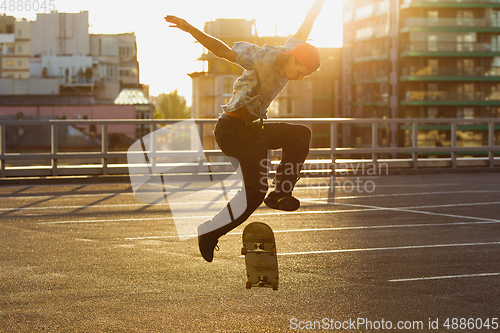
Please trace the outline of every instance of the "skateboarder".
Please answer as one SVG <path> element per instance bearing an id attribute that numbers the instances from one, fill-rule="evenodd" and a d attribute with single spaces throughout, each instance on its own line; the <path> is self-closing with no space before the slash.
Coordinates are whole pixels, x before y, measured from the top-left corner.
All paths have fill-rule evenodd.
<path id="1" fill-rule="evenodd" d="M 292 191 L 299 178 L 299 173 L 308 154 L 311 135 L 310 129 L 303 125 L 290 124 L 282 122 L 264 124 L 262 119 L 266 119 L 269 105 L 290 80 L 300 80 L 316 71 L 320 65 L 320 54 L 317 48 L 309 44 L 305 43 L 326 0 L 315 0 L 299 30 L 281 47 L 266 46 L 262 47 L 246 42 L 238 42 L 231 48 L 221 41 L 197 29 L 183 19 L 169 15 L 164 18 L 173 27 L 178 28 L 190 34 L 214 55 L 239 65 L 245 69 L 241 77 L 236 80 L 232 98 L 227 105 L 222 106 L 223 112 L 220 116 L 214 130 L 216 142 L 225 155 L 237 160 L 241 168 L 244 185 L 244 192 L 240 191 L 212 220 L 206 222 L 198 227 L 198 243 L 201 254 L 206 261 L 211 262 L 220 237 L 241 224 L 263 203 L 274 209 L 292 211 L 299 208 L 301 202 L 292 196 Z M 269 149 L 282 149 L 282 160 L 277 169 L 275 180 L 275 189 L 266 197 L 268 191 L 267 174 L 267 153 Z M 246 196 L 246 206 L 243 211 L 236 214 L 235 204 L 242 195 Z"/>

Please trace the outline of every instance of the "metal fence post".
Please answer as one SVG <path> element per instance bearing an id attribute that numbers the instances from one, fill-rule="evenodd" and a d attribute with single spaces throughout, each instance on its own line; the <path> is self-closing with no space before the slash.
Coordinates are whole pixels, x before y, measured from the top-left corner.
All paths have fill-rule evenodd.
<path id="1" fill-rule="evenodd" d="M 102 162 L 102 175 L 107 177 L 108 173 L 108 160 L 107 156 L 108 152 L 108 128 L 106 123 L 103 123 L 101 129 L 102 130 L 101 137 L 101 142 Z"/>
<path id="2" fill-rule="evenodd" d="M 150 153 L 151 159 L 150 157 L 151 167 L 151 171 L 152 169 L 154 173 L 156 169 L 157 159 L 157 140 L 156 135 L 157 135 L 156 131 L 157 127 L 156 123 L 152 122 L 150 126 L 151 135 L 150 136 Z"/>
<path id="3" fill-rule="evenodd" d="M 338 144 L 337 139 L 338 129 L 338 125 L 336 122 L 332 122 L 331 124 L 330 122 L 330 149 L 331 155 L 330 153 L 331 158 L 332 168 L 332 175 L 335 176 L 336 170 L 336 165 L 335 160 L 336 162 L 335 153 L 334 154 L 335 150 L 336 149 Z"/>
<path id="4" fill-rule="evenodd" d="M 51 153 L 52 157 L 51 158 L 52 176 L 57 176 L 58 174 L 58 161 L 57 157 L 58 151 L 58 128 L 57 123 L 53 123 L 49 126 L 51 126 Z"/>
<path id="5" fill-rule="evenodd" d="M 6 174 L 6 161 L 5 157 L 6 149 L 6 125 L 4 125 L 0 124 L 0 158 L 1 156 L 0 164 L 1 162 L 0 169 L 0 178 L 5 178 Z"/>
<path id="6" fill-rule="evenodd" d="M 451 146 L 452 150 L 451 153 L 451 158 L 452 168 L 457 168 L 457 153 L 455 149 L 456 149 L 457 145 L 457 122 L 452 122 L 451 127 Z"/>
<path id="7" fill-rule="evenodd" d="M 333 121 L 330 124 L 330 145 L 331 167 L 330 180 L 328 194 L 328 201 L 334 201 L 336 192 L 335 186 L 336 168 L 336 156 L 335 151 L 338 145 L 337 134 L 338 136 L 338 126 L 337 122 Z"/>
<path id="8" fill-rule="evenodd" d="M 200 138 L 201 147 L 198 147 L 201 149 L 201 153 L 205 152 L 204 151 L 204 123 L 202 122 L 195 126 L 198 130 L 199 140 Z M 200 159 L 198 162 L 198 169 L 201 173 L 202 172 L 205 170 L 203 164 L 204 163 L 204 159 Z M 209 163 L 208 156 L 204 156 L 207 158 L 207 166 L 208 170 L 212 170 L 212 166 L 208 165 Z"/>
<path id="9" fill-rule="evenodd" d="M 415 150 L 412 154 L 413 167 L 414 169 L 418 169 L 418 154 L 416 151 L 416 150 L 418 147 L 418 125 L 420 125 L 416 122 L 413 122 L 415 123 L 412 123 L 412 146 Z"/>
<path id="10" fill-rule="evenodd" d="M 488 125 L 488 143 L 489 165 L 492 169 L 494 166 L 494 155 L 495 153 L 493 147 L 495 144 L 494 139 L 495 124 L 494 122 L 490 122 Z"/>
<path id="11" fill-rule="evenodd" d="M 378 124 L 379 123 L 376 122 L 372 123 L 372 149 L 374 149 L 374 150 L 378 148 Z M 372 163 L 373 163 L 375 168 L 378 170 L 377 155 L 377 153 L 373 152 L 372 155 Z"/>

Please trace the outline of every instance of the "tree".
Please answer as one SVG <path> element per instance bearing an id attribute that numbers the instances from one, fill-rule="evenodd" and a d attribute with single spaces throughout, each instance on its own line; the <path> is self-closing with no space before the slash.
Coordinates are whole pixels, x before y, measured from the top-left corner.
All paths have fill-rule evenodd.
<path id="1" fill-rule="evenodd" d="M 186 119 L 190 118 L 190 109 L 186 105 L 186 101 L 184 97 L 178 95 L 178 91 L 176 90 L 168 94 L 161 94 L 159 102 L 156 106 L 155 113 L 155 119 Z"/>

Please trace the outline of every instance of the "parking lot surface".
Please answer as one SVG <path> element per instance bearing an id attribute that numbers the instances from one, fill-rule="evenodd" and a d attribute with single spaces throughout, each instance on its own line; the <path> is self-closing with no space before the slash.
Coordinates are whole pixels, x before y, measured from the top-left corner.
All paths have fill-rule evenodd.
<path id="1" fill-rule="evenodd" d="M 144 204 L 135 199 L 130 183 L 112 184 L 5 186 L 0 189 L 0 332 L 256 332 L 322 331 L 341 332 L 499 332 L 500 304 L 500 177 L 498 173 L 455 173 L 448 174 L 404 175 L 301 179 L 294 193 L 301 201 L 301 208 L 294 212 L 279 212 L 262 205 L 247 222 L 221 239 L 213 263 L 206 263 L 199 254 L 196 237 L 180 242 L 168 203 Z M 255 288 L 247 291 L 244 257 L 240 255 L 241 233 L 246 224 L 253 221 L 265 222 L 275 231 L 280 273 L 279 291 Z"/>

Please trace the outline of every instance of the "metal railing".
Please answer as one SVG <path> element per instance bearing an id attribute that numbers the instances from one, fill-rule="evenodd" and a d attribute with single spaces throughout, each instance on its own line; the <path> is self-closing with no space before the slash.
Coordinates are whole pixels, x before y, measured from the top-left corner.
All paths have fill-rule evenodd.
<path id="1" fill-rule="evenodd" d="M 496 52 L 500 52 L 500 49 L 494 44 L 464 41 L 462 42 L 446 42 L 434 40 L 430 41 L 415 42 L 417 41 L 410 42 L 404 45 L 402 51 L 405 52 L 459 52 L 463 53 L 474 52 L 490 53 Z"/>
<path id="2" fill-rule="evenodd" d="M 434 167 L 455 169 L 462 167 L 484 167 L 493 168 L 500 165 L 500 158 L 495 156 L 500 154 L 499 138 L 500 130 L 496 124 L 500 124 L 500 119 L 492 118 L 458 119 L 371 119 L 319 118 L 279 119 L 270 120 L 311 125 L 318 124 L 329 124 L 330 148 L 311 148 L 308 163 L 315 163 L 321 170 L 315 174 L 328 175 L 334 174 L 335 165 L 353 155 L 359 163 L 387 164 L 389 168 L 400 169 L 414 169 Z M 34 176 L 32 177 L 94 175 L 128 175 L 127 151 L 109 151 L 108 127 L 114 125 L 148 126 L 151 133 L 164 126 L 179 122 L 179 120 L 49 120 L 39 121 L 28 120 L 24 121 L 0 121 L 0 178 Z M 29 125 L 50 126 L 50 152 L 33 152 L 29 153 L 7 152 L 7 139 L 6 135 L 8 126 L 27 126 Z M 58 142 L 58 130 L 62 125 L 81 126 L 94 125 L 101 128 L 101 146 L 99 151 L 83 152 L 60 152 Z M 340 127 L 346 127 L 371 128 L 371 145 L 367 147 L 339 147 L 338 142 Z M 420 132 L 434 126 L 442 131 L 444 126 L 451 133 L 451 145 L 447 147 L 422 147 L 418 145 Z M 465 125 L 475 125 L 487 131 L 486 137 L 487 145 L 469 147 L 459 146 L 457 135 Z M 382 147 L 379 143 L 380 130 L 392 132 L 399 130 L 411 133 L 411 146 L 403 147 Z M 195 119 L 200 137 L 205 137 L 204 125 L 215 125 L 216 119 Z M 152 145 L 149 152 L 154 156 L 162 157 L 179 155 L 178 151 L 156 152 Z M 221 150 L 203 150 L 205 156 L 223 156 Z M 459 154 L 476 155 L 486 155 L 486 157 L 459 158 Z M 197 151 L 183 151 L 184 155 L 198 156 Z M 429 158 L 429 155 L 441 155 L 450 155 L 444 158 Z M 48 160 L 51 164 L 44 165 L 37 162 L 41 160 Z M 60 161 L 77 161 L 77 163 L 64 163 Z M 15 166 L 19 161 L 26 165 Z M 188 167 L 187 172 L 194 172 Z M 154 157 L 151 163 L 156 163 Z M 122 160 L 118 163 L 112 162 Z"/>
<path id="3" fill-rule="evenodd" d="M 500 93 L 498 92 L 487 93 L 479 91 L 470 91 L 464 92 L 460 94 L 455 92 L 443 91 L 406 91 L 405 96 L 405 101 L 500 101 Z"/>
<path id="4" fill-rule="evenodd" d="M 406 18 L 406 27 L 431 27 L 440 28 L 444 27 L 459 28 L 463 27 L 466 28 L 496 28 L 500 27 L 500 21 L 496 20 L 481 18 L 470 18 L 466 17 L 448 18 L 439 18 L 417 17 Z"/>
<path id="5" fill-rule="evenodd" d="M 500 0 L 404 0 L 404 2 L 401 6 L 412 4 L 434 4 L 438 3 L 445 4 L 466 4 L 470 3 L 479 4 L 500 4 Z"/>

